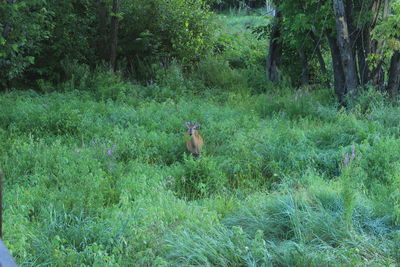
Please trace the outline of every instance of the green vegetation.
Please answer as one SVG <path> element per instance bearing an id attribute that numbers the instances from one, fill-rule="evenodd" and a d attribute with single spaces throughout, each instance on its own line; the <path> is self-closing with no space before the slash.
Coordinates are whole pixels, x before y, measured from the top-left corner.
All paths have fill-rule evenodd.
<path id="1" fill-rule="evenodd" d="M 54 1 L 34 0 L 27 1 L 7 0 L 6 4 L 0 5 L 0 90 L 14 86 L 19 87 L 26 84 L 31 87 L 43 81 L 50 82 L 57 84 L 68 79 L 67 69 L 78 64 L 87 66 L 93 69 L 109 61 L 112 56 L 118 57 L 117 65 L 125 72 L 134 75 L 136 79 L 144 80 L 154 78 L 154 65 L 163 64 L 168 64 L 173 57 L 189 65 L 210 50 L 213 43 L 213 26 L 210 13 L 205 0 L 175 0 L 171 1 L 157 0 L 129 0 L 124 1 L 96 0 L 79 1 L 73 0 L 58 0 Z M 114 27 L 113 20 L 116 16 L 119 21 L 118 27 Z M 111 52 L 113 43 L 120 43 L 115 51 Z M 112 9 L 115 3 L 118 7 L 117 13 Z M 117 37 L 113 37 L 114 32 L 118 32 Z"/>
<path id="2" fill-rule="evenodd" d="M 372 88 L 361 91 L 357 99 L 348 98 L 346 108 L 340 107 L 333 91 L 318 84 L 293 89 L 289 80 L 275 85 L 265 77 L 267 34 L 262 30 L 271 19 L 254 12 L 233 11 L 214 16 L 202 6 L 190 10 L 190 0 L 152 0 L 142 7 L 147 12 L 166 12 L 154 21 L 144 17 L 126 16 L 121 22 L 120 67 L 113 71 L 102 61 L 97 49 L 85 54 L 96 41 L 86 37 L 93 28 L 81 28 L 73 34 L 57 30 L 58 20 L 62 20 L 62 7 L 43 9 L 31 21 L 50 15 L 53 26 L 46 28 L 53 37 L 57 33 L 77 41 L 81 50 L 69 48 L 47 65 L 38 65 L 24 57 L 34 50 L 38 57 L 45 57 L 32 42 L 47 39 L 43 32 L 26 44 L 32 48 L 8 53 L 9 58 L 0 62 L 14 61 L 16 69 L 5 69 L 0 75 L 7 78 L 7 91 L 0 94 L 0 165 L 5 174 L 4 195 L 4 241 L 19 266 L 396 266 L 400 264 L 400 108 L 397 101 Z M 201 121 L 200 133 L 206 142 L 199 158 L 192 158 L 185 149 L 185 121 Z M 88 20 L 88 25 L 95 22 L 94 14 L 83 17 L 72 15 L 83 7 L 89 8 L 95 1 L 66 2 L 71 19 Z M 16 9 L 0 8 L 0 13 L 21 11 L 24 16 L 11 18 L 25 20 L 31 4 L 25 3 Z M 60 36 L 49 41 L 56 51 L 63 52 Z M 135 0 L 123 12 L 139 13 Z M 186 24 L 180 15 L 185 14 L 193 20 Z M 223 5 L 234 1 L 213 1 L 214 5 Z M 29 87 L 30 76 L 40 74 Z M 41 1 L 31 1 L 32 5 L 46 5 Z M 134 44 L 128 42 L 130 36 L 135 36 Z M 176 7 L 183 11 L 177 15 L 174 11 Z M 200 6 L 207 1 L 197 1 Z"/>
<path id="3" fill-rule="evenodd" d="M 299 91 L 292 94 L 266 94 L 250 97 L 232 94 L 222 94 L 226 99 L 223 104 L 212 91 L 198 96 L 185 96 L 158 102 L 145 98 L 125 95 L 115 101 L 97 101 L 94 95 L 77 91 L 42 95 L 30 91 L 9 93 L 1 95 L 1 164 L 7 174 L 5 197 L 5 242 L 21 266 L 44 265 L 134 265 L 258 265 L 264 264 L 293 265 L 311 264 L 315 265 L 394 264 L 398 259 L 399 181 L 398 159 L 400 155 L 398 122 L 386 114 L 399 114 L 399 107 L 373 106 L 368 113 L 336 111 L 330 95 L 322 92 Z M 183 120 L 195 118 L 202 121 L 201 133 L 206 141 L 206 151 L 197 161 L 185 154 Z M 349 162 L 345 164 L 342 153 L 349 153 Z M 351 156 L 353 144 L 356 156 Z"/>

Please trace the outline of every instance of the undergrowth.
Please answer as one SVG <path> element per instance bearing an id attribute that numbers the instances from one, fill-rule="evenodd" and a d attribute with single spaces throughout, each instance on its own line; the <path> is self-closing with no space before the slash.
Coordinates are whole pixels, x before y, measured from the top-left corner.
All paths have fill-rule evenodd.
<path id="1" fill-rule="evenodd" d="M 78 91 L 41 95 L 28 91 L 3 94 L 0 99 L 2 110 L 0 115 L 1 165 L 7 175 L 5 183 L 5 242 L 20 266 L 45 265 L 127 265 L 218 265 L 222 266 L 295 265 L 354 265 L 394 264 L 398 260 L 399 180 L 397 126 L 377 117 L 370 119 L 371 114 L 379 114 L 388 107 L 371 108 L 369 113 L 337 111 L 334 105 L 318 92 L 302 91 L 278 94 L 280 104 L 262 107 L 261 103 L 273 96 L 266 94 L 246 98 L 232 93 L 222 104 L 206 90 L 201 97 L 188 95 L 156 102 L 141 98 L 132 106 L 129 94 L 115 101 L 99 101 L 91 94 Z M 200 132 L 206 143 L 203 153 L 197 160 L 187 154 L 184 142 L 184 120 L 202 121 Z M 298 99 L 306 96 L 307 101 Z"/>

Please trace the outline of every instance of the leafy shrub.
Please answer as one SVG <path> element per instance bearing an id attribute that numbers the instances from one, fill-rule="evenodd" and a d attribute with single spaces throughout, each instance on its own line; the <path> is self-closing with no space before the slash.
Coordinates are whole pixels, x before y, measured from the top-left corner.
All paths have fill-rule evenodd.
<path id="1" fill-rule="evenodd" d="M 1 20 L 0 30 L 2 34 L 0 38 L 0 88 L 3 89 L 10 87 L 8 83 L 14 79 L 22 76 L 26 69 L 37 61 L 37 57 L 45 50 L 39 43 L 44 40 L 49 40 L 49 32 L 52 27 L 51 18 L 54 15 L 52 11 L 46 9 L 44 1 L 36 0 L 34 1 L 16 3 L 12 2 L 3 3 L 0 6 L 0 22 Z"/>
<path id="2" fill-rule="evenodd" d="M 347 96 L 348 108 L 352 109 L 361 114 L 368 114 L 372 112 L 374 110 L 384 107 L 386 101 L 385 99 L 385 95 L 384 93 L 377 90 L 376 89 L 376 88 L 371 87 L 366 90 L 361 90 L 357 96 Z"/>
<path id="3" fill-rule="evenodd" d="M 187 78 L 185 74 L 183 73 L 182 66 L 177 63 L 177 61 L 173 61 L 170 65 L 158 68 L 157 68 L 155 76 L 155 81 L 151 80 L 149 84 L 146 86 L 141 87 L 137 92 L 141 97 L 149 98 L 158 101 L 162 102 L 168 100 L 177 100 L 182 97 L 198 90 L 193 81 Z"/>
<path id="4" fill-rule="evenodd" d="M 277 114 L 284 116 L 286 116 L 291 119 L 300 119 L 306 117 L 321 120 L 335 120 L 337 115 L 335 108 L 326 104 L 330 96 L 318 91 L 311 93 L 311 91 L 306 89 L 302 89 L 292 92 L 287 88 L 285 87 L 278 90 L 274 89 L 262 94 L 252 96 L 249 100 L 248 104 L 251 105 L 251 109 L 255 110 L 262 118 L 270 117 Z M 267 87 L 263 90 L 266 90 L 273 87 Z M 267 82 L 266 86 L 268 86 Z"/>
<path id="5" fill-rule="evenodd" d="M 248 92 L 247 78 L 240 72 L 230 67 L 227 61 L 224 61 L 217 57 L 209 56 L 200 61 L 198 65 L 198 69 L 196 71 L 196 75 L 199 79 L 203 81 L 207 87 L 216 88 L 237 92 Z"/>
<path id="6" fill-rule="evenodd" d="M 94 71 L 90 71 L 89 65 L 79 64 L 76 62 L 65 62 L 63 66 L 66 76 L 67 81 L 60 85 L 62 90 L 67 91 L 79 90 L 92 92 L 98 100 L 102 100 L 111 99 L 115 100 L 119 98 L 124 97 L 127 92 L 132 90 L 132 85 L 125 81 L 123 79 L 119 73 L 115 73 L 105 67 L 100 67 Z"/>
<path id="7" fill-rule="evenodd" d="M 253 66 L 247 68 L 243 70 L 243 74 L 246 78 L 247 76 L 248 85 L 252 90 L 253 95 L 254 94 L 259 94 L 266 93 L 273 90 L 276 87 L 270 82 L 272 81 L 268 80 L 265 74 L 265 69 L 262 67 Z"/>
<path id="8" fill-rule="evenodd" d="M 46 11 L 52 15 L 47 18 L 46 23 L 42 27 L 46 25 L 46 39 L 35 44 L 40 49 L 40 53 L 35 57 L 35 64 L 31 66 L 26 76 L 30 80 L 41 79 L 48 80 L 54 83 L 65 81 L 65 76 L 63 72 L 63 62 L 68 61 L 74 61 L 80 64 L 85 64 L 93 66 L 100 61 L 96 54 L 98 53 L 97 40 L 98 37 L 97 28 L 92 26 L 97 24 L 97 3 L 94 1 L 83 1 L 79 2 L 73 1 L 54 1 L 50 2 L 38 1 L 33 2 L 43 2 L 43 7 L 39 8 L 31 9 L 28 14 Z"/>
<path id="9" fill-rule="evenodd" d="M 41 0 L 35 0 L 28 3 L 9 3 L 1 6 L 0 12 L 1 20 L 7 22 L 1 25 L 2 36 L 0 40 L 0 59 L 2 88 L 10 86 L 6 82 L 16 78 L 23 77 L 33 80 L 40 79 L 57 83 L 65 81 L 67 74 L 63 73 L 63 61 L 70 61 L 88 65 L 92 68 L 101 62 L 109 60 L 109 47 L 111 32 L 110 21 L 111 13 L 111 1 L 85 1 L 81 2 L 71 1 L 55 1 L 47 3 Z M 119 8 L 124 11 L 117 14 L 121 19 L 119 25 L 118 65 L 136 75 L 136 78 L 155 78 L 151 75 L 142 75 L 152 69 L 151 64 L 159 64 L 175 58 L 184 63 L 188 66 L 195 62 L 212 47 L 214 29 L 207 1 L 183 0 L 164 1 L 160 0 L 142 1 L 122 1 Z M 107 97 L 111 92 L 106 92 Z M 104 84 L 105 78 L 101 78 Z"/>
<path id="10" fill-rule="evenodd" d="M 264 6 L 266 1 L 262 0 L 238 0 L 240 1 L 234 0 L 213 0 L 213 8 L 221 10 L 224 10 L 232 8 L 242 8 L 246 7 L 251 8 L 259 8 Z"/>
<path id="11" fill-rule="evenodd" d="M 221 171 L 211 159 L 205 156 L 200 156 L 197 160 L 189 156 L 184 158 L 184 162 L 183 165 L 176 165 L 173 175 L 175 178 L 174 190 L 178 196 L 189 199 L 189 200 L 207 197 L 213 194 L 223 191 L 226 184 L 226 179 Z"/>
<path id="12" fill-rule="evenodd" d="M 383 139 L 375 139 L 373 145 L 363 146 L 363 151 L 362 149 L 363 156 L 361 164 L 367 175 L 367 180 L 366 178 L 365 183 L 369 188 L 375 184 L 380 183 L 387 185 L 392 183 L 398 170 L 398 159 L 400 156 L 400 148 L 398 143 L 396 139 L 390 138 L 385 138 Z"/>
<path id="13" fill-rule="evenodd" d="M 371 113 L 366 116 L 367 119 L 374 122 L 378 124 L 380 129 L 385 130 L 388 134 L 396 136 L 400 136 L 400 129 L 398 126 L 398 122 L 400 119 L 400 114 L 399 107 L 387 105 L 385 107 L 374 109 Z"/>
<path id="14" fill-rule="evenodd" d="M 182 165 L 176 165 L 172 174 L 175 179 L 174 190 L 180 197 L 189 199 L 189 200 L 207 197 L 216 193 L 224 191 L 226 184 L 226 179 L 222 172 L 216 165 L 214 161 L 211 161 L 207 156 L 202 156 L 196 159 L 189 156 L 184 158 L 184 161 Z"/>
<path id="15" fill-rule="evenodd" d="M 188 63 L 198 60 L 200 56 L 205 54 L 212 45 L 213 29 L 210 18 L 211 14 L 208 10 L 207 1 L 181 0 L 166 1 L 158 0 L 153 0 L 144 2 L 139 0 L 123 3 L 124 14 L 124 18 L 121 22 L 120 31 L 121 56 L 125 58 L 134 65 L 139 65 L 137 59 L 144 60 L 142 63 L 153 64 L 161 64 L 166 65 L 171 58 L 175 58 L 181 61 Z M 134 72 L 138 67 L 140 66 L 134 66 Z"/>

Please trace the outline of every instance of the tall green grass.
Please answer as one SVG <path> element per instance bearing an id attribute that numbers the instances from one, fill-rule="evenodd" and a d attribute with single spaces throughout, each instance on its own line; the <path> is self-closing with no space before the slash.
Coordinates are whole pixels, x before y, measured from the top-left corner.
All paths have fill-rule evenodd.
<path id="1" fill-rule="evenodd" d="M 40 95 L 29 91 L 4 93 L 0 98 L 1 107 L 0 134 L 2 156 L 0 163 L 6 174 L 5 191 L 5 241 L 20 266 L 45 265 L 172 265 L 313 265 L 355 265 L 395 264 L 397 260 L 399 204 L 398 148 L 393 125 L 380 118 L 369 119 L 371 114 L 379 114 L 388 107 L 371 107 L 371 112 L 365 115 L 337 111 L 327 95 L 323 96 L 318 92 L 287 92 L 246 97 L 233 93 L 221 104 L 215 94 L 204 91 L 200 96 L 183 95 L 157 102 L 143 98 L 132 104 L 129 94 L 116 101 L 98 101 L 95 95 L 78 91 Z M 200 132 L 207 143 L 200 159 L 192 159 L 186 152 L 184 142 L 184 120 L 201 121 Z M 352 152 L 352 147 L 357 152 L 353 162 L 345 167 L 343 155 Z M 274 97 L 281 103 L 261 109 L 264 100 Z M 294 102 L 299 93 L 308 97 L 301 105 Z"/>

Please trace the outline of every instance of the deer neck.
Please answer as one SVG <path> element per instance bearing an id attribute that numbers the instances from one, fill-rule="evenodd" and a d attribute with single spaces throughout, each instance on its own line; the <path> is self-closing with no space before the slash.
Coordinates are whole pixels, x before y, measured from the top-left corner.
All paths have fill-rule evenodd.
<path id="1" fill-rule="evenodd" d="M 193 131 L 193 136 L 192 134 L 191 142 L 193 145 L 194 147 L 196 145 L 198 137 L 198 135 L 197 131 Z"/>

